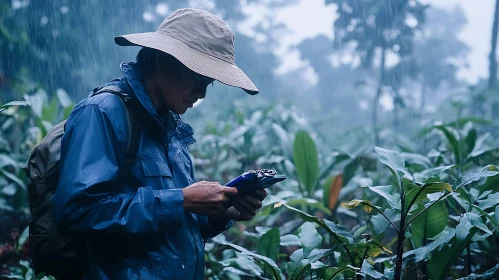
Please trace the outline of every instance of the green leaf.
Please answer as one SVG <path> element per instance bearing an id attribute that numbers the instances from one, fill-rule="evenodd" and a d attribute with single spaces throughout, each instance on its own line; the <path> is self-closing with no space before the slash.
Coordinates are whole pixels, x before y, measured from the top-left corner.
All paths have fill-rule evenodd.
<path id="1" fill-rule="evenodd" d="M 1 106 L 0 107 L 0 112 L 1 112 L 6 109 L 10 107 L 17 106 L 29 106 L 29 103 L 26 101 L 12 101 L 8 103 Z"/>
<path id="2" fill-rule="evenodd" d="M 74 105 L 69 96 L 65 90 L 59 88 L 59 89 L 56 90 L 56 94 L 58 98 L 59 102 L 60 105 L 64 108 L 69 107 Z"/>
<path id="3" fill-rule="evenodd" d="M 353 242 L 353 238 L 352 238 L 350 233 L 346 234 L 344 230 L 339 230 L 335 228 L 335 224 L 329 221 L 321 219 L 315 216 L 310 215 L 304 212 L 285 204 L 283 204 L 286 208 L 296 213 L 304 220 L 308 222 L 312 222 L 317 224 L 323 228 L 327 231 L 338 241 L 343 244 L 348 244 Z"/>
<path id="4" fill-rule="evenodd" d="M 286 234 L 288 235 L 281 236 L 280 239 L 280 245 L 283 246 L 301 246 L 302 244 L 298 236 L 290 234 Z"/>
<path id="5" fill-rule="evenodd" d="M 412 181 L 412 176 L 405 169 L 405 164 L 403 159 L 401 155 L 398 151 L 384 149 L 379 147 L 375 147 L 375 150 L 378 155 L 379 161 L 389 167 L 392 173 L 397 179 L 397 184 L 401 187 L 401 183 L 403 178 Z"/>
<path id="6" fill-rule="evenodd" d="M 72 111 L 74 108 L 74 106 L 67 106 L 69 107 L 65 107 L 63 110 L 63 119 L 67 119 L 70 115 Z"/>
<path id="7" fill-rule="evenodd" d="M 360 273 L 364 273 L 363 274 L 371 277 L 374 279 L 389 279 L 385 275 L 375 270 L 374 270 L 373 266 L 366 261 L 363 261 L 363 262 Z"/>
<path id="8" fill-rule="evenodd" d="M 441 232 L 434 241 L 426 245 L 410 251 L 404 253 L 403 256 L 404 262 L 413 263 L 417 263 L 424 260 L 428 259 L 430 255 L 434 252 L 446 247 L 445 245 L 449 243 L 455 236 L 455 229 L 449 229 L 451 230 Z M 433 256 L 431 260 L 435 259 Z M 440 279 L 439 277 L 434 279 Z"/>
<path id="9" fill-rule="evenodd" d="M 268 266 L 271 270 L 272 274 L 272 279 L 281 280 L 285 279 L 285 278 L 281 271 L 273 260 L 264 256 L 254 253 L 240 246 L 234 244 L 226 243 L 221 243 L 221 244 L 229 247 L 243 254 L 248 256 L 261 263 Z"/>
<path id="10" fill-rule="evenodd" d="M 5 171 L 7 170 L 0 169 L 0 173 L 1 173 L 6 177 L 9 179 L 10 179 L 20 186 L 23 190 L 26 190 L 26 187 L 23 181 L 13 174 L 9 172 Z"/>
<path id="11" fill-rule="evenodd" d="M 27 226 L 23 231 L 19 237 L 16 243 L 16 251 L 19 252 L 21 251 L 29 235 L 29 226 Z"/>
<path id="12" fill-rule="evenodd" d="M 266 256 L 275 261 L 277 260 L 277 258 L 279 251 L 280 239 L 279 228 L 274 228 L 269 230 L 264 234 L 262 235 L 258 241 L 257 246 L 257 252 L 261 255 Z"/>
<path id="13" fill-rule="evenodd" d="M 378 215 L 373 215 L 370 221 L 370 224 L 374 233 L 377 237 L 383 235 L 387 229 L 390 225 L 389 221 L 382 215 L 380 214 L 376 214 Z M 395 224 L 396 222 L 400 221 L 400 211 L 395 209 L 386 209 L 384 212 L 385 216 L 389 219 Z"/>
<path id="14" fill-rule="evenodd" d="M 456 236 L 450 240 L 447 244 L 447 246 L 443 246 L 439 251 L 433 251 L 431 259 L 427 261 L 428 272 L 431 279 L 443 279 L 449 275 L 449 271 L 451 267 L 455 264 L 462 252 L 471 241 L 477 230 L 477 229 L 473 227 L 466 232 L 459 233 L 461 237 L 459 239 L 457 236 L 457 232 L 463 230 L 456 228 L 455 233 Z M 468 219 L 463 217 L 461 220 Z"/>
<path id="15" fill-rule="evenodd" d="M 301 130 L 297 133 L 294 141 L 293 150 L 293 156 L 294 162 L 296 169 L 297 176 L 299 180 L 305 187 L 309 197 L 311 197 L 315 189 L 316 184 L 318 179 L 319 169 L 319 164 L 317 152 L 315 143 L 310 136 L 306 131 Z"/>
<path id="16" fill-rule="evenodd" d="M 436 125 L 438 126 L 433 126 L 433 129 L 435 129 L 439 130 L 444 133 L 445 137 L 446 137 L 449 144 L 454 155 L 456 164 L 460 164 L 462 161 L 462 155 L 461 146 L 458 140 L 457 133 L 453 128 L 443 125 Z"/>
<path id="17" fill-rule="evenodd" d="M 480 279 L 481 280 L 488 279 L 492 278 L 496 276 L 498 271 L 499 271 L 499 264 L 496 264 L 494 267 L 482 273 L 478 274 L 473 273 L 469 275 L 466 277 L 459 278 L 458 280 L 476 280 Z"/>
<path id="18" fill-rule="evenodd" d="M 423 183 L 429 179 L 437 177 L 443 172 L 456 166 L 454 165 L 447 165 L 449 166 L 444 166 L 428 169 L 425 170 L 419 173 L 414 174 L 415 180 L 415 181 Z"/>
<path id="19" fill-rule="evenodd" d="M 466 174 L 453 184 L 453 189 L 455 190 L 468 185 L 483 178 L 497 176 L 499 173 L 498 171 L 490 171 L 482 170 L 482 171 L 475 173 L 470 173 Z"/>
<path id="20" fill-rule="evenodd" d="M 487 199 L 480 200 L 478 203 L 479 207 L 484 210 L 486 210 L 492 207 L 494 207 L 499 204 L 499 192 L 495 193 L 494 193 L 487 196 Z"/>
<path id="21" fill-rule="evenodd" d="M 317 231 L 314 225 L 314 223 L 308 222 L 301 226 L 299 236 L 298 236 L 302 243 L 304 251 L 304 258 L 308 258 L 309 253 L 320 245 L 322 241 L 322 237 L 321 236 Z"/>
<path id="22" fill-rule="evenodd" d="M 491 176 L 487 177 L 487 178 L 484 184 L 483 184 L 479 187 L 480 193 L 482 193 L 489 190 L 496 190 L 499 183 L 499 173 L 495 175 Z M 493 165 L 489 165 L 485 167 L 480 171 L 483 171 L 499 172 L 499 169 L 495 166 Z"/>
<path id="23" fill-rule="evenodd" d="M 432 207 L 419 216 L 411 225 L 412 239 L 416 245 L 418 247 L 422 246 L 424 242 L 430 238 L 430 239 L 442 232 L 447 225 L 449 218 L 449 212 L 446 206 L 444 201 L 438 202 Z M 419 206 L 422 208 L 425 206 L 421 205 Z"/>
<path id="24" fill-rule="evenodd" d="M 426 167 L 424 168 L 428 168 L 432 166 L 431 160 L 422 155 L 414 153 L 401 153 L 401 155 L 404 161 L 406 162 L 410 162 Z"/>
<path id="25" fill-rule="evenodd" d="M 400 196 L 395 189 L 390 185 L 386 185 L 388 186 L 381 186 L 369 187 L 370 190 L 380 195 L 385 198 L 391 207 L 391 208 L 400 210 L 401 209 L 400 200 Z"/>
<path id="26" fill-rule="evenodd" d="M 485 216 L 490 222 L 494 227 L 496 230 L 499 229 L 499 221 L 495 219 L 495 218 L 491 216 L 486 212 L 476 205 L 470 205 L 474 208 L 481 214 Z M 499 206 L 497 206 L 496 209 L 496 211 L 499 210 Z"/>
<path id="27" fill-rule="evenodd" d="M 436 193 L 445 192 L 452 192 L 452 188 L 450 184 L 446 183 L 428 183 L 419 188 L 414 188 L 409 191 L 406 195 L 405 199 L 406 203 L 406 208 L 403 210 L 407 210 L 413 206 L 409 203 L 415 202 L 412 204 L 416 204 L 421 201 L 427 199 L 427 195 Z"/>
<path id="28" fill-rule="evenodd" d="M 332 267 L 327 269 L 325 273 L 325 278 L 323 279 L 330 280 L 331 280 L 339 276 L 348 271 L 354 272 L 354 273 L 360 270 L 359 268 L 354 267 L 350 265 L 342 267 Z"/>
<path id="29" fill-rule="evenodd" d="M 291 199 L 286 201 L 285 204 L 292 206 L 298 206 L 296 205 L 302 206 L 306 206 L 306 207 L 319 210 L 327 214 L 327 215 L 331 215 L 331 211 L 323 205 L 323 204 L 316 200 L 308 198 L 300 198 L 298 199 Z"/>

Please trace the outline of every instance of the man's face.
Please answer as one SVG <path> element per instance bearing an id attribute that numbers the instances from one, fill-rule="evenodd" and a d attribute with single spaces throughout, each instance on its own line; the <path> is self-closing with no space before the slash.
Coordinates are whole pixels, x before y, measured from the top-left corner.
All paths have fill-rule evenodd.
<path id="1" fill-rule="evenodd" d="M 152 80 L 154 87 L 155 97 L 155 105 L 159 112 L 161 109 L 168 109 L 177 114 L 184 114 L 188 108 L 191 108 L 196 101 L 205 97 L 207 86 L 214 80 L 212 79 L 193 72 L 187 73 L 182 75 L 178 78 L 173 78 L 165 73 L 158 72 L 153 75 Z"/>

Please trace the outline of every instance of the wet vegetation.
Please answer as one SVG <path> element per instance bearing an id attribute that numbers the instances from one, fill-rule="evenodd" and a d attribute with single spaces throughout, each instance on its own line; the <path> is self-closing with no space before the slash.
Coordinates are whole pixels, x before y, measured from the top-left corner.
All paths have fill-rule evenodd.
<path id="1" fill-rule="evenodd" d="M 227 182 L 247 169 L 272 168 L 289 178 L 271 188 L 263 208 L 252 221 L 238 223 L 205 245 L 205 279 L 499 279 L 499 142 L 498 138 L 499 92 L 495 51 L 497 42 L 499 8 L 492 24 L 488 79 L 471 84 L 456 77 L 470 48 L 457 35 L 467 23 L 462 9 L 445 10 L 414 0 L 325 0 L 326 7 L 335 7 L 334 38 L 321 35 L 303 40 L 293 47 L 307 65 L 280 75 L 275 73 L 285 56 L 274 53 L 285 29 L 271 14 L 297 3 L 292 1 L 188 1 L 192 6 L 207 9 L 222 16 L 236 31 L 236 59 L 261 90 L 258 96 L 247 96 L 241 91 L 216 83 L 209 89 L 206 100 L 183 116 L 194 128 L 197 142 L 190 147 L 197 178 Z M 119 75 L 120 61 L 134 60 L 137 48 L 119 48 L 111 41 L 114 35 L 152 30 L 174 9 L 189 6 L 183 1 L 111 1 L 112 5 L 94 1 L 20 1 L 0 0 L 0 267 L 0 279 L 50 279 L 44 275 L 34 275 L 29 260 L 28 232 L 29 210 L 23 166 L 31 150 L 53 126 L 67 117 L 74 105 L 92 89 Z M 235 28 L 250 17 L 246 7 L 256 7 L 262 12 L 252 34 L 243 33 Z M 314 72 L 314 81 L 305 78 L 309 72 Z"/>

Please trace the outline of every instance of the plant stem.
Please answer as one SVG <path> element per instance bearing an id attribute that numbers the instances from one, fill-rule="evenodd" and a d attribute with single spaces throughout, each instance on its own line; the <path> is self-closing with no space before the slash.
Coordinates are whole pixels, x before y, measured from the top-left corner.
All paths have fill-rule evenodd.
<path id="1" fill-rule="evenodd" d="M 373 208 L 374 209 L 384 217 L 391 225 L 395 230 L 398 234 L 399 231 L 389 218 L 379 209 L 373 205 L 362 202 L 363 205 L 367 205 Z"/>
<path id="2" fill-rule="evenodd" d="M 403 261 L 403 245 L 405 238 L 405 232 L 406 228 L 405 224 L 407 216 L 407 213 L 402 212 L 400 224 L 400 230 L 398 231 L 397 250 L 396 266 L 394 279 L 396 280 L 400 280 L 401 278 L 402 267 Z M 404 183 L 400 182 L 401 186 L 402 193 L 401 194 L 401 209 L 404 209 L 405 209 L 405 195 L 402 188 L 403 184 Z"/>
<path id="3" fill-rule="evenodd" d="M 465 275 L 463 276 L 467 276 L 471 274 L 471 257 L 470 248 L 470 244 L 468 244 L 466 248 L 466 260 L 465 271 Z"/>

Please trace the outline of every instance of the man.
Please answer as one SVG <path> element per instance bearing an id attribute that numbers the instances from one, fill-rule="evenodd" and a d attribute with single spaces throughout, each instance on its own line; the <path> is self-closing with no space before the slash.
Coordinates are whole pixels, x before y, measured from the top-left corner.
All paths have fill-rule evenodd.
<path id="1" fill-rule="evenodd" d="M 234 35 L 228 24 L 208 12 L 196 9 L 179 9 L 167 17 L 155 32 L 132 34 L 116 37 L 114 42 L 123 46 L 142 46 L 135 63 L 121 64 L 122 78 L 107 83 L 118 87 L 136 102 L 134 117 L 139 118 L 141 126 L 138 154 L 124 180 L 118 181 L 124 165 L 129 133 L 125 108 L 117 95 L 103 93 L 89 97 L 76 106 L 67 120 L 61 146 L 60 176 L 57 189 L 53 197 L 54 219 L 60 229 L 86 240 L 86 252 L 87 270 L 84 279 L 202 279 L 204 271 L 204 242 L 228 228 L 234 220 L 250 220 L 256 213 L 266 195 L 265 190 L 244 196 L 237 195 L 237 189 L 223 186 L 216 182 L 195 182 L 187 147 L 194 142 L 192 128 L 179 117 L 199 99 L 204 98 L 207 86 L 215 80 L 242 89 L 251 94 L 257 94 L 258 90 L 246 75 L 234 63 Z M 230 208 L 223 207 L 229 196 L 233 202 Z"/>

